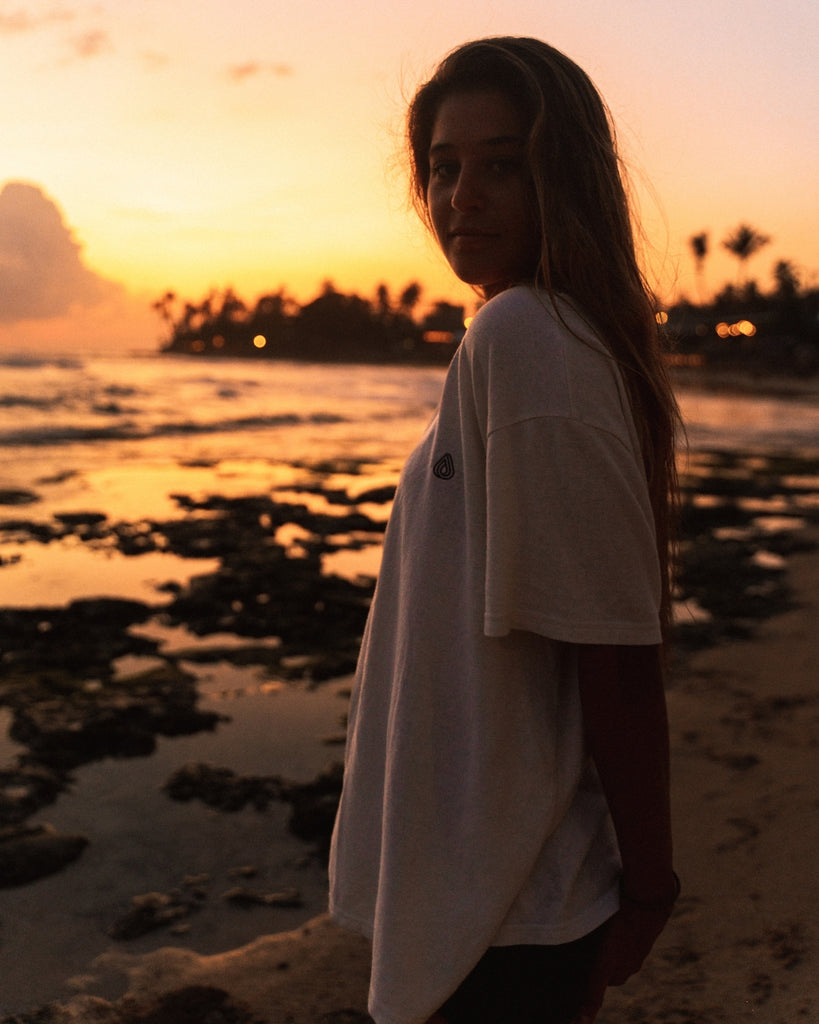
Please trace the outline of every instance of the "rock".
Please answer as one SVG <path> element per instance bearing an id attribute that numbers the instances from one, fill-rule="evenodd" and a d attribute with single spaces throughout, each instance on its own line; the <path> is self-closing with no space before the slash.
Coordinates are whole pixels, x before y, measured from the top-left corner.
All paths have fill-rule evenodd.
<path id="1" fill-rule="evenodd" d="M 62 776 L 45 766 L 32 763 L 18 763 L 17 765 L 0 769 L 0 827 L 18 824 L 45 805 L 52 803 L 65 788 L 65 781 Z"/>
<path id="2" fill-rule="evenodd" d="M 99 526 L 107 521 L 107 517 L 104 513 L 96 512 L 63 512 L 55 514 L 54 518 L 61 523 L 70 528 L 76 530 Z"/>
<path id="3" fill-rule="evenodd" d="M 288 784 L 282 797 L 292 804 L 292 813 L 289 823 L 289 828 L 297 837 L 316 844 L 319 856 L 326 863 L 328 859 L 331 835 L 338 808 L 343 778 L 343 763 L 335 762 L 312 782 L 304 784 Z"/>
<path id="4" fill-rule="evenodd" d="M 175 889 L 168 893 L 152 892 L 133 897 L 130 911 L 118 920 L 109 931 L 112 938 L 119 940 L 128 940 L 136 938 L 162 927 L 176 924 L 183 918 L 200 909 L 204 899 L 199 893 Z"/>
<path id="5" fill-rule="evenodd" d="M 238 811 L 250 804 L 263 811 L 271 800 L 282 800 L 291 804 L 292 812 L 288 825 L 292 833 L 301 839 L 316 844 L 319 856 L 326 861 L 329 854 L 330 839 L 340 797 L 343 777 L 343 763 L 335 762 L 310 783 L 295 783 L 276 776 L 238 776 L 232 770 L 203 763 L 188 763 L 173 773 L 163 786 L 163 790 L 173 799 L 184 801 L 198 798 L 209 806 L 225 811 Z"/>
<path id="6" fill-rule="evenodd" d="M 0 829 L 0 887 L 11 887 L 25 884 L 58 871 L 78 858 L 89 842 L 84 835 L 59 834 L 49 825 L 33 826 L 14 826 Z"/>
<path id="7" fill-rule="evenodd" d="M 265 905 L 266 901 L 264 894 L 239 886 L 227 890 L 222 894 L 222 898 L 226 901 L 241 906 Z"/>
<path id="8" fill-rule="evenodd" d="M 112 1003 L 97 997 L 84 996 L 73 1000 L 69 1006 L 53 1003 L 34 1011 L 1 1017 L 0 1024 L 99 1024 L 264 1024 L 263 1020 L 223 990 L 210 985 L 192 985 L 151 998 L 139 1000 L 127 996 Z"/>
<path id="9" fill-rule="evenodd" d="M 26 489 L 10 488 L 0 489 L 0 505 L 7 505 L 16 506 L 30 504 L 40 501 L 40 497 L 36 493 Z"/>
<path id="10" fill-rule="evenodd" d="M 153 612 L 144 602 L 116 599 L 73 600 L 67 607 L 17 608 L 0 608 L 0 645 L 5 666 L 17 672 L 51 671 L 85 677 L 95 676 L 106 677 L 112 674 L 111 665 L 114 660 L 126 654 L 152 654 L 156 652 L 157 642 L 134 636 L 127 631 L 132 625 L 146 621 Z"/>
<path id="11" fill-rule="evenodd" d="M 300 891 L 292 887 L 278 892 L 265 894 L 264 899 L 265 904 L 269 906 L 292 909 L 297 909 L 304 906 L 304 901 Z"/>
<path id="12" fill-rule="evenodd" d="M 242 1004 L 233 1001 L 226 991 L 210 986 L 189 986 L 158 997 L 155 1001 L 140 1005 L 126 998 L 117 1004 L 118 1014 L 110 1024 L 264 1024 Z"/>
<path id="13" fill-rule="evenodd" d="M 395 495 L 396 488 L 395 485 L 385 485 L 380 487 L 370 489 L 360 493 L 356 497 L 356 504 L 386 504 L 392 501 Z"/>
<path id="14" fill-rule="evenodd" d="M 228 876 L 232 878 L 248 878 L 255 877 L 258 873 L 258 868 L 254 865 L 241 865 L 228 871 Z"/>
<path id="15" fill-rule="evenodd" d="M 140 674 L 111 681 L 96 680 L 93 686 L 66 673 L 21 674 L 8 685 L 4 699 L 15 711 L 10 733 L 13 739 L 28 746 L 34 759 L 62 773 L 78 765 L 108 756 L 136 756 L 149 754 L 155 749 L 156 735 L 177 736 L 215 728 L 222 717 L 214 712 L 202 712 L 195 707 L 198 697 L 194 676 L 171 665 L 163 665 Z"/>
<path id="16" fill-rule="evenodd" d="M 225 892 L 222 897 L 225 901 L 244 906 L 260 905 L 290 909 L 303 907 L 304 902 L 300 892 L 293 887 L 279 892 L 269 893 L 262 893 L 239 886 Z"/>
<path id="17" fill-rule="evenodd" d="M 201 873 L 196 875 L 187 875 L 183 880 L 183 885 L 188 888 L 195 889 L 200 889 L 208 885 L 212 880 L 211 876 L 207 873 Z"/>
<path id="18" fill-rule="evenodd" d="M 173 773 L 163 786 L 163 790 L 173 799 L 183 801 L 199 799 L 209 806 L 228 812 L 238 811 L 250 804 L 258 810 L 264 810 L 272 800 L 281 799 L 282 781 L 275 776 L 236 775 L 232 770 L 203 763 L 188 763 Z"/>

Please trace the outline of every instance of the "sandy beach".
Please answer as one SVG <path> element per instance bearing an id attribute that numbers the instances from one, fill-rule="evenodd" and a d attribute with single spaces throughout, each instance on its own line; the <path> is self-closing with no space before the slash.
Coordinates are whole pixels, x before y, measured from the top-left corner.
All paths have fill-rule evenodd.
<path id="1" fill-rule="evenodd" d="M 795 1024 L 819 1020 L 819 889 L 814 854 L 819 845 L 819 776 L 816 770 L 819 739 L 819 642 L 817 635 L 819 552 L 794 555 L 789 568 L 793 608 L 764 622 L 752 639 L 735 641 L 694 653 L 678 668 L 669 695 L 672 742 L 677 861 L 685 888 L 673 917 L 643 972 L 621 990 L 612 990 L 599 1020 L 603 1024 L 723 1024 Z M 230 952 L 206 957 L 170 946 L 143 956 L 109 952 L 93 965 L 99 978 L 124 978 L 128 997 L 111 1003 L 87 995 L 37 1017 L 36 1021 L 176 1022 L 191 1020 L 179 1006 L 210 1005 L 214 1021 L 274 1024 L 324 1024 L 366 1021 L 367 942 L 339 930 L 323 915 L 296 930 L 264 936 Z"/>

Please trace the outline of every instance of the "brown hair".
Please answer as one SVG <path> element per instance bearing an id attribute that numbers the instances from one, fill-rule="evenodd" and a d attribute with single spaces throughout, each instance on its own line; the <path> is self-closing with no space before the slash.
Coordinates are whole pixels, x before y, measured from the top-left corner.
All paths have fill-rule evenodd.
<path id="1" fill-rule="evenodd" d="M 671 618 L 672 536 L 678 501 L 675 447 L 680 418 L 663 357 L 656 317 L 657 303 L 639 267 L 635 249 L 633 220 L 611 115 L 592 81 L 571 59 L 542 41 L 529 38 L 497 37 L 468 42 L 445 57 L 430 80 L 420 87 L 408 108 L 407 131 L 413 203 L 428 227 L 429 146 L 440 102 L 453 93 L 490 90 L 500 92 L 525 114 L 529 126 L 527 152 L 536 212 L 541 228 L 541 252 L 529 279 L 553 298 L 558 291 L 570 297 L 599 333 L 622 372 L 640 442 L 655 523 L 663 580 L 662 620 L 667 632 Z"/>

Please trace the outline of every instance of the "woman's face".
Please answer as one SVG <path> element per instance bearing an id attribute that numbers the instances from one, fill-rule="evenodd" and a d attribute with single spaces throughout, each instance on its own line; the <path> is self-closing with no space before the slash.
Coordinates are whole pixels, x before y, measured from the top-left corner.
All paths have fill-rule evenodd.
<path id="1" fill-rule="evenodd" d="M 491 90 L 454 93 L 442 101 L 434 122 L 429 154 L 430 174 L 426 201 L 436 237 L 455 275 L 468 284 L 482 287 L 489 296 L 522 279 L 532 279 L 539 259 L 541 239 L 526 156 L 526 126 L 521 114 L 502 93 Z"/>

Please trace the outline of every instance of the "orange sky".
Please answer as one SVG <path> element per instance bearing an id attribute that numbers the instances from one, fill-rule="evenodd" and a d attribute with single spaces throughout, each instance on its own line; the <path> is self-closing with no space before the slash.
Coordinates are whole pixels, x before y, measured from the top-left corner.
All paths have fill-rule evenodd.
<path id="1" fill-rule="evenodd" d="M 467 299 L 406 209 L 403 177 L 397 163 L 404 98 L 445 51 L 468 38 L 499 33 L 538 35 L 569 53 L 592 75 L 616 115 L 626 156 L 654 191 L 643 196 L 643 212 L 663 285 L 695 293 L 688 238 L 708 230 L 711 244 L 706 280 L 712 291 L 737 275 L 719 242 L 737 223 L 748 222 L 773 238 L 747 268 L 765 289 L 776 259 L 793 260 L 806 282 L 816 284 L 819 267 L 819 137 L 817 126 L 819 7 L 813 0 L 694 0 L 670 6 L 650 0 L 455 0 L 376 5 L 364 0 L 304 0 L 290 4 L 243 0 L 14 0 L 0 3 L 0 185 L 19 181 L 34 187 L 0 195 L 0 346 L 7 349 L 33 345 L 152 347 L 160 329 L 147 303 L 169 288 L 192 300 L 230 283 L 246 300 L 282 285 L 299 300 L 309 299 L 328 276 L 340 288 L 371 294 L 382 280 L 396 290 L 419 279 L 428 298 Z M 54 203 L 63 223 L 48 217 Z"/>

